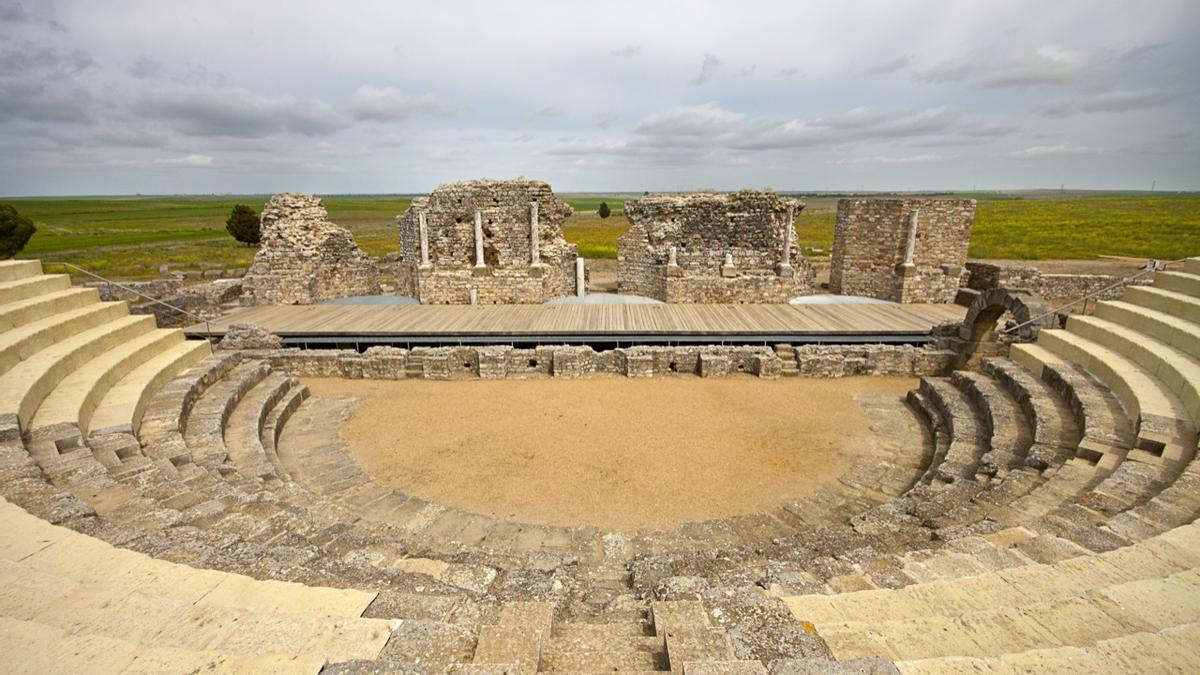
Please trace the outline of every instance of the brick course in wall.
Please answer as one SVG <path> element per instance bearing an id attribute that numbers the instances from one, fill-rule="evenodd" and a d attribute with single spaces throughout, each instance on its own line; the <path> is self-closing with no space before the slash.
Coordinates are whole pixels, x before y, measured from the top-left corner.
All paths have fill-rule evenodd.
<path id="1" fill-rule="evenodd" d="M 855 295 L 906 303 L 953 303 L 965 272 L 964 268 L 974 218 L 975 200 L 913 198 L 909 199 L 839 199 L 830 274 L 830 291 L 836 294 Z M 911 265 L 904 265 L 909 245 L 911 216 L 916 212 L 916 228 L 912 251 Z"/>
<path id="2" fill-rule="evenodd" d="M 630 230 L 618 239 L 618 293 L 649 297 L 672 303 L 785 303 L 795 297 L 813 293 L 814 272 L 795 244 L 794 224 L 786 223 L 790 206 L 794 217 L 803 209 L 803 203 L 766 191 L 745 191 L 728 194 L 651 195 L 625 202 L 625 214 L 631 224 Z M 790 239 L 790 268 L 782 267 L 785 246 L 789 239 L 784 228 L 793 227 Z M 671 248 L 675 251 L 675 265 L 671 265 Z M 726 265 L 727 256 L 732 256 L 732 265 Z"/>
<path id="3" fill-rule="evenodd" d="M 441 185 L 428 196 L 414 199 L 408 210 L 397 218 L 401 255 L 395 269 L 398 295 L 411 295 L 426 304 L 469 304 L 473 297 L 478 304 L 538 304 L 575 293 L 575 262 L 578 247 L 563 240 L 562 223 L 574 212 L 567 203 L 555 196 L 549 184 L 541 181 L 515 180 L 507 181 L 465 181 Z M 478 210 L 482 233 L 482 266 L 477 266 L 475 219 Z M 424 216 L 428 265 L 422 264 L 420 219 Z M 536 202 L 538 264 L 534 266 L 532 226 Z"/>

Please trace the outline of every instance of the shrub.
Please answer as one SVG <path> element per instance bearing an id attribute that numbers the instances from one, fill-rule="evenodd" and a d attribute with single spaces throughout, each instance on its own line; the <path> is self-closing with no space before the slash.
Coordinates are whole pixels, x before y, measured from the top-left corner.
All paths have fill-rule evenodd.
<path id="1" fill-rule="evenodd" d="M 0 204 L 0 259 L 8 259 L 20 252 L 26 245 L 37 229 L 30 218 L 23 216 L 12 206 L 8 204 Z"/>
<path id="2" fill-rule="evenodd" d="M 226 229 L 236 240 L 247 245 L 256 245 L 261 241 L 260 219 L 257 213 L 249 206 L 239 204 L 234 206 L 229 217 L 226 221 Z"/>
<path id="3" fill-rule="evenodd" d="M 599 206 L 597 212 L 600 218 L 608 218 L 611 213 L 610 209 L 606 202 L 602 201 Z"/>

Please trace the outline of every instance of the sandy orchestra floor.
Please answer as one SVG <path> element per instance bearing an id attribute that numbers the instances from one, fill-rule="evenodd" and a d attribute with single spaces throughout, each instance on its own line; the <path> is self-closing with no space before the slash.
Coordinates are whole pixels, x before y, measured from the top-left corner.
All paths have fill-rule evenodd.
<path id="1" fill-rule="evenodd" d="M 917 382 L 899 378 L 796 379 L 769 381 L 748 377 L 706 380 L 688 377 L 633 380 L 617 377 L 587 380 L 425 381 L 305 380 L 315 396 L 352 396 L 356 399 L 339 432 L 362 469 L 400 490 L 440 504 L 495 517 L 549 525 L 592 525 L 606 529 L 668 528 L 687 522 L 769 510 L 837 479 L 861 450 L 878 441 L 855 395 L 902 395 Z"/>

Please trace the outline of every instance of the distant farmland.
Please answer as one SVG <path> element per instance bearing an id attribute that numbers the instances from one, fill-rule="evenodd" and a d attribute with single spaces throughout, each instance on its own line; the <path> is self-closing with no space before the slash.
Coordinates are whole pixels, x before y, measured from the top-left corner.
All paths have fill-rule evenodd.
<path id="1" fill-rule="evenodd" d="M 121 278 L 155 277 L 162 263 L 177 269 L 219 269 L 247 267 L 255 250 L 238 244 L 224 231 L 224 221 L 233 205 L 241 202 L 261 210 L 265 195 L 210 197 L 1 198 L 35 220 L 39 230 L 21 256 L 71 262 L 105 276 Z M 1172 259 L 1200 253 L 1200 194 L 1031 192 L 967 194 L 979 201 L 970 254 L 978 258 L 1039 259 L 1082 259 L 1104 254 Z M 399 250 L 393 218 L 411 204 L 408 196 L 334 196 L 324 200 L 333 220 L 351 230 L 367 253 L 378 256 Z M 563 195 L 577 212 L 564 227 L 566 239 L 579 245 L 581 255 L 588 258 L 616 258 L 616 238 L 628 228 L 622 205 L 631 195 Z M 836 197 L 804 197 L 807 206 L 797 219 L 798 242 L 807 252 L 828 253 L 832 247 Z M 608 203 L 613 215 L 602 220 L 595 212 L 602 200 Z"/>

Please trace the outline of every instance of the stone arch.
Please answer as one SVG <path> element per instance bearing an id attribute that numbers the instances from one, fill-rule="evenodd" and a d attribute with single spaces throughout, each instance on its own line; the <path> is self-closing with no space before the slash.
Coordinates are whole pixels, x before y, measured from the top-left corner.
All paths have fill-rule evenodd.
<path id="1" fill-rule="evenodd" d="M 994 288 L 981 292 L 971 304 L 959 329 L 959 336 L 962 342 L 961 361 L 963 365 L 973 365 L 986 356 L 1003 354 L 1011 342 L 1033 342 L 1041 328 L 1054 325 L 1056 315 L 1048 314 L 1052 309 L 1040 296 L 1023 289 Z M 1011 313 L 1014 320 L 1021 328 L 1008 339 L 1003 339 L 996 322 L 1007 312 Z"/>

